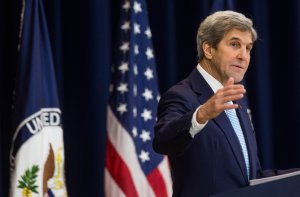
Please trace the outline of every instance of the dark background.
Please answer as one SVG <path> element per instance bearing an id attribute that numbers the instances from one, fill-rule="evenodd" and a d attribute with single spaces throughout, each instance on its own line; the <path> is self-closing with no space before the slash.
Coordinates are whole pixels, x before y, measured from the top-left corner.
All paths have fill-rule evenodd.
<path id="1" fill-rule="evenodd" d="M 120 0 L 75 0 L 71 1 L 51 0 L 44 0 L 59 86 L 60 99 L 63 113 L 66 166 L 66 176 L 69 196 L 103 196 L 104 149 L 106 133 L 106 105 L 108 98 L 108 88 L 110 77 L 111 57 L 115 47 L 120 9 Z M 243 13 L 254 21 L 259 37 L 252 52 L 252 58 L 245 82 L 247 86 L 248 98 L 259 147 L 259 154 L 263 168 L 275 168 L 280 169 L 296 167 L 300 167 L 300 112 L 300 1 L 296 0 L 284 1 L 258 0 L 244 1 L 240 0 L 234 2 L 234 9 Z M 157 68 L 161 93 L 174 84 L 185 77 L 197 65 L 196 32 L 199 24 L 211 11 L 213 0 L 148 0 L 148 9 L 153 41 L 157 64 Z M 0 196 L 8 197 L 9 183 L 9 151 L 13 132 L 11 128 L 11 113 L 12 97 L 17 57 L 17 48 L 21 1 L 8 1 L 0 0 L 0 137 Z"/>

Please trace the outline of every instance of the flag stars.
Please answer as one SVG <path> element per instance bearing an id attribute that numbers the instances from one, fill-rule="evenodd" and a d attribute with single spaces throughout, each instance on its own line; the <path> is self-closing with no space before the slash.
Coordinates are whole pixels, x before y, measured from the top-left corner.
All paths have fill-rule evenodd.
<path id="1" fill-rule="evenodd" d="M 129 1 L 125 1 L 125 2 L 122 7 L 127 13 L 130 8 L 130 2 Z"/>
<path id="2" fill-rule="evenodd" d="M 141 138 L 143 142 L 145 142 L 149 140 L 151 140 L 150 135 L 150 131 L 142 130 L 142 132 L 139 137 Z"/>
<path id="3" fill-rule="evenodd" d="M 135 63 L 133 69 L 134 75 L 136 75 L 137 77 L 138 73 L 138 68 L 136 64 Z"/>
<path id="4" fill-rule="evenodd" d="M 137 96 L 138 92 L 137 86 L 138 85 L 134 84 L 133 91 L 134 96 Z"/>
<path id="5" fill-rule="evenodd" d="M 120 50 L 124 52 L 122 53 L 127 53 L 125 52 L 129 51 L 129 42 L 122 42 L 124 43 L 120 46 Z"/>
<path id="6" fill-rule="evenodd" d="M 142 149 L 140 155 L 139 153 L 139 158 L 140 158 L 142 163 L 145 163 L 146 161 L 150 161 L 149 154 L 150 153 L 143 150 Z"/>
<path id="7" fill-rule="evenodd" d="M 121 94 L 125 94 L 123 93 L 128 92 L 128 86 L 127 88 L 128 84 L 126 83 L 120 83 L 120 84 L 117 89 Z"/>
<path id="8" fill-rule="evenodd" d="M 146 102 L 147 101 L 151 99 L 153 99 L 152 91 L 146 88 L 145 89 L 142 95 L 144 97 L 145 97 Z"/>
<path id="9" fill-rule="evenodd" d="M 149 40 L 152 36 L 152 35 L 151 31 L 149 27 L 147 27 L 147 28 L 144 33 L 145 33 L 145 34 L 148 38 Z"/>
<path id="10" fill-rule="evenodd" d="M 117 111 L 121 114 L 119 115 L 123 115 L 123 113 L 127 112 L 127 104 L 125 103 L 120 103 L 118 109 L 117 107 Z"/>
<path id="11" fill-rule="evenodd" d="M 156 98 L 159 103 L 160 97 L 159 93 Z"/>
<path id="12" fill-rule="evenodd" d="M 142 112 L 141 117 L 143 117 L 145 122 L 152 119 L 152 117 L 151 112 L 152 114 L 151 110 L 143 109 L 143 114 Z"/>
<path id="13" fill-rule="evenodd" d="M 136 45 L 134 47 L 134 54 L 137 55 L 139 54 L 139 47 L 140 46 Z"/>
<path id="14" fill-rule="evenodd" d="M 137 107 L 133 107 L 133 117 L 136 118 L 137 116 Z"/>
<path id="15" fill-rule="evenodd" d="M 154 57 L 153 50 L 151 48 L 147 47 L 145 54 L 146 55 L 148 60 L 155 58 Z"/>
<path id="16" fill-rule="evenodd" d="M 126 33 L 130 28 L 130 21 L 125 21 L 121 27 L 121 29 L 125 31 Z"/>
<path id="17" fill-rule="evenodd" d="M 115 98 L 109 104 L 117 118 L 117 123 L 121 129 L 127 130 L 130 137 L 134 144 L 136 157 L 142 168 L 147 170 L 145 165 L 150 164 L 156 155 L 148 147 L 151 143 L 154 137 L 153 131 L 151 126 L 156 117 L 156 110 L 152 104 L 157 104 L 156 100 L 157 94 L 155 60 L 156 54 L 151 43 L 152 33 L 145 14 L 147 11 L 145 5 L 138 0 L 123 0 L 121 9 L 123 18 L 117 27 L 121 34 L 119 38 L 116 50 L 117 56 L 113 61 L 115 64 L 115 72 L 112 78 L 115 79 L 108 90 L 114 94 L 109 94 Z M 113 136 L 117 138 L 120 136 Z"/>
<path id="18" fill-rule="evenodd" d="M 141 33 L 140 26 L 139 24 L 135 23 L 134 24 L 134 34 L 138 34 Z"/>
<path id="19" fill-rule="evenodd" d="M 135 13 L 136 14 L 140 12 L 142 12 L 141 3 L 139 3 L 136 1 L 135 0 L 133 7 L 133 9 Z"/>
<path id="20" fill-rule="evenodd" d="M 137 129 L 136 127 L 133 127 L 132 132 L 133 137 L 137 137 L 138 134 Z"/>
<path id="21" fill-rule="evenodd" d="M 148 67 L 144 73 L 145 77 L 146 75 L 147 80 L 149 80 L 153 78 L 154 76 L 153 75 L 153 71 Z"/>
<path id="22" fill-rule="evenodd" d="M 122 73 L 123 74 L 127 71 L 129 70 L 128 63 L 126 62 L 122 62 L 120 66 L 118 68 Z"/>

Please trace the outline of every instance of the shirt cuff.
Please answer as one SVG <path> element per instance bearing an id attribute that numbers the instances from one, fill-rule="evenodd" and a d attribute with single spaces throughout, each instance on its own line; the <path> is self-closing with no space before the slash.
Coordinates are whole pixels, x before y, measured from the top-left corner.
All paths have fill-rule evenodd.
<path id="1" fill-rule="evenodd" d="M 203 124 L 198 123 L 196 118 L 197 112 L 200 109 L 201 105 L 195 110 L 195 112 L 193 114 L 191 124 L 190 130 L 189 131 L 192 137 L 195 138 L 193 137 L 197 134 L 204 128 L 208 121 L 207 121 Z"/>

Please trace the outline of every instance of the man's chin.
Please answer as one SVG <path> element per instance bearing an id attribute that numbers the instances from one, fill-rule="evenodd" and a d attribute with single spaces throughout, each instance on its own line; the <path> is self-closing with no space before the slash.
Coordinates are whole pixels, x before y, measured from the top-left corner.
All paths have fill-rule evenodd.
<path id="1" fill-rule="evenodd" d="M 243 77 L 239 76 L 232 76 L 234 79 L 234 83 L 240 83 L 243 79 Z"/>

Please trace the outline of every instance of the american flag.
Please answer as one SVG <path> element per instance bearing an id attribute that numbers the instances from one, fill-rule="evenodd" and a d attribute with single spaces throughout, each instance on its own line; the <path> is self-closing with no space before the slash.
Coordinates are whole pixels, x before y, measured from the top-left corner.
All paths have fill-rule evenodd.
<path id="1" fill-rule="evenodd" d="M 107 115 L 107 135 L 106 152 L 105 175 L 105 192 L 107 197 L 119 197 L 126 196 L 133 197 L 137 196 L 148 197 L 153 196 L 164 197 L 171 196 L 171 177 L 167 157 L 154 152 L 152 148 L 152 140 L 154 136 L 153 128 L 156 117 L 156 110 L 159 97 L 155 65 L 155 61 L 151 38 L 151 33 L 148 22 L 146 4 L 144 0 L 125 0 L 122 5 L 121 18 L 119 28 L 120 31 L 119 42 L 115 56 L 110 89 L 110 97 Z"/>

